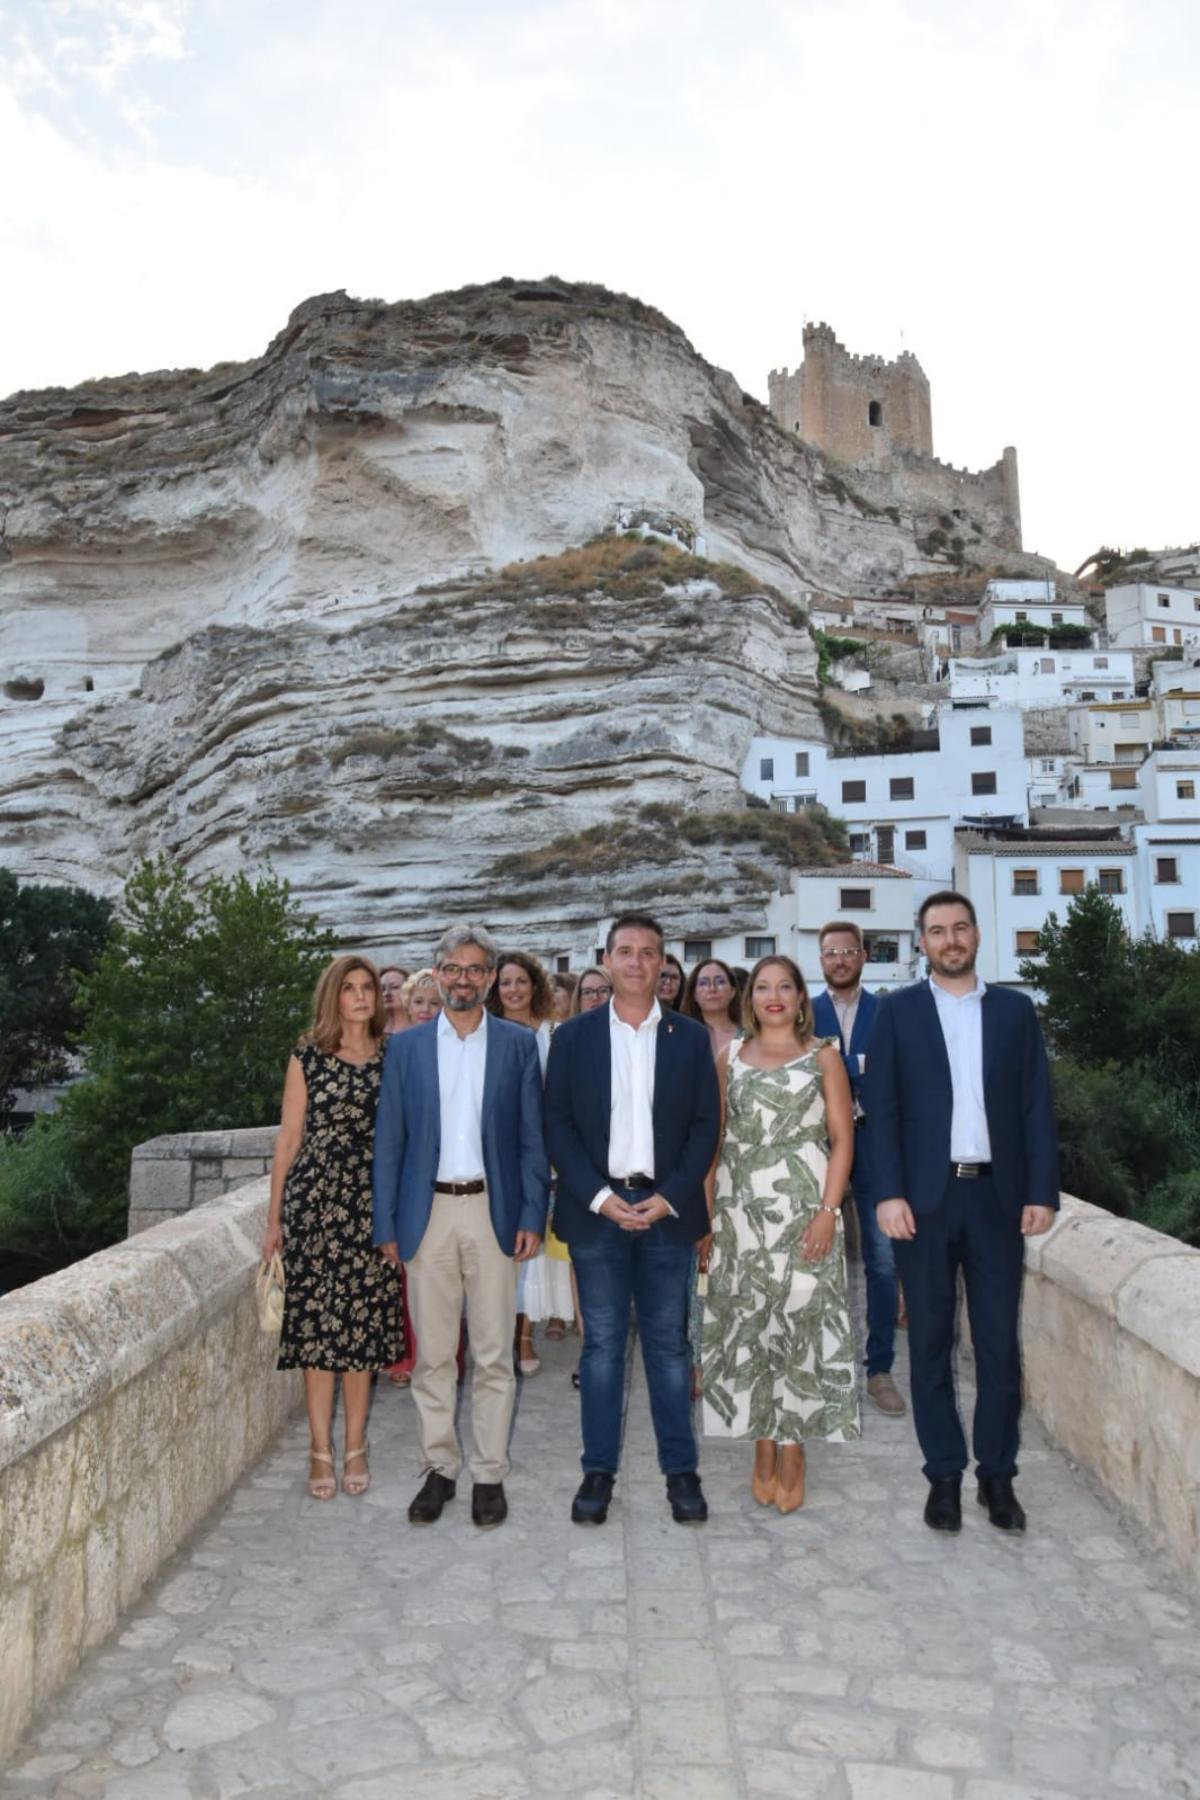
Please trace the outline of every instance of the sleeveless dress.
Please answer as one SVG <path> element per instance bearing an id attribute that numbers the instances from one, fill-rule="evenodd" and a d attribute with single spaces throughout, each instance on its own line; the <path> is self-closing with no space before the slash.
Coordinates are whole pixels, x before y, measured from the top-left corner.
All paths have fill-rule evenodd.
<path id="1" fill-rule="evenodd" d="M 726 1130 L 716 1177 L 712 1252 L 702 1330 L 703 1422 L 706 1435 L 771 1439 L 790 1444 L 821 1437 L 838 1443 L 860 1436 L 854 1335 L 849 1311 L 843 1221 L 838 1213 L 833 1246 L 825 1259 L 809 1263 L 802 1256 L 803 1234 L 820 1205 L 827 1168 L 825 1107 L 817 1051 L 835 1039 L 818 1039 L 809 1051 L 773 1071 L 754 1068 L 739 1060 L 742 1039 L 730 1048 Z"/>
<path id="2" fill-rule="evenodd" d="M 304 1137 L 286 1180 L 283 1205 L 285 1300 L 278 1367 L 347 1371 L 373 1370 L 395 1362 L 402 1351 L 402 1334 L 398 1275 L 373 1246 L 372 1191 L 373 1134 L 382 1073 L 382 1051 L 359 1067 L 309 1045 L 292 1052 L 303 1072 L 308 1092 Z"/>

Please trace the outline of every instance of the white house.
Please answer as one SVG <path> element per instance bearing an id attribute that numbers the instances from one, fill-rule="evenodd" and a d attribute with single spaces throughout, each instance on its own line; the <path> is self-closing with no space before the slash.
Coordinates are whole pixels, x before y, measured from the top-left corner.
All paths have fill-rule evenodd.
<path id="1" fill-rule="evenodd" d="M 1200 741 L 1200 677 L 1192 670 L 1192 686 L 1168 692 L 1157 699 L 1162 740 L 1187 743 Z"/>
<path id="2" fill-rule="evenodd" d="M 997 630 L 1007 625 L 1027 623 L 1041 627 L 1048 633 L 1064 625 L 1076 625 L 1092 629 L 1083 601 L 1062 601 L 1057 599 L 1054 581 L 1022 581 L 997 579 L 988 582 L 979 613 L 979 643 L 987 645 Z"/>
<path id="3" fill-rule="evenodd" d="M 1162 724 L 1156 702 L 1148 698 L 1117 703 L 1097 703 L 1072 708 L 1068 720 L 1071 748 L 1074 753 L 1088 763 L 1140 764 L 1162 734 Z"/>
<path id="4" fill-rule="evenodd" d="M 1197 942 L 1197 922 L 1200 906 L 1200 746 L 1193 748 L 1167 748 L 1154 750 L 1139 770 L 1139 792 L 1146 823 L 1134 827 L 1142 868 L 1145 918 L 1143 922 L 1158 938 L 1175 940 L 1190 949 Z"/>
<path id="5" fill-rule="evenodd" d="M 1154 646 L 1183 647 L 1200 644 L 1200 592 L 1190 588 L 1138 582 L 1117 585 L 1107 590 L 1105 598 L 1106 625 L 1109 641 L 1114 646 Z"/>
<path id="6" fill-rule="evenodd" d="M 1200 691 L 1200 655 L 1190 649 L 1181 660 L 1157 660 L 1152 663 L 1152 685 L 1154 693 L 1159 696 L 1174 692 L 1191 692 Z"/>
<path id="7" fill-rule="evenodd" d="M 1134 697 L 1135 681 L 1132 651 L 1065 650 L 1027 647 L 1015 647 L 1000 655 L 984 658 L 951 659 L 949 666 L 949 688 L 951 704 L 998 704 L 1030 709 L 1048 708 L 1093 701 L 1111 701 Z"/>
<path id="8" fill-rule="evenodd" d="M 847 824 L 852 855 L 906 871 L 931 890 L 948 882 L 953 866 L 953 827 L 964 820 L 1003 819 L 1025 823 L 1027 812 L 1023 726 L 1020 710 L 996 707 L 983 712 L 942 710 L 933 729 L 916 735 L 923 747 L 897 752 L 834 756 L 824 741 L 754 737 L 741 773 L 744 790 L 787 812 L 818 803 Z"/>
<path id="9" fill-rule="evenodd" d="M 1073 898 L 1093 884 L 1113 899 L 1132 934 L 1140 930 L 1137 900 L 1137 846 L 1114 831 L 1111 836 L 1083 835 L 1078 839 L 1013 834 L 1000 839 L 963 829 L 956 834 L 955 885 L 974 902 L 981 934 L 978 969 L 984 981 L 1029 988 L 1020 975 L 1020 961 L 1034 953 L 1036 936 L 1053 912 L 1062 920 Z"/>

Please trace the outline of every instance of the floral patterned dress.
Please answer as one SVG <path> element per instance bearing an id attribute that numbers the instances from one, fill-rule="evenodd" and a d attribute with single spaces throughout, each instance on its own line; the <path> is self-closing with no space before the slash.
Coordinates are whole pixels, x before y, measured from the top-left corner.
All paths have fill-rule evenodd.
<path id="1" fill-rule="evenodd" d="M 737 1043 L 730 1049 L 726 1131 L 716 1175 L 712 1250 L 702 1332 L 703 1424 L 707 1435 L 771 1439 L 789 1444 L 820 1437 L 839 1443 L 860 1436 L 854 1335 L 849 1311 L 843 1224 L 839 1213 L 832 1250 L 822 1261 L 806 1262 L 801 1251 L 804 1232 L 820 1205 L 827 1168 L 825 1111 L 818 1051 L 831 1039 L 821 1039 L 791 1062 L 769 1071 L 742 1063 Z"/>
<path id="2" fill-rule="evenodd" d="M 359 1067 L 309 1045 L 292 1052 L 303 1070 L 307 1091 L 304 1139 L 286 1180 L 283 1207 L 285 1301 L 278 1367 L 348 1371 L 372 1370 L 395 1362 L 401 1353 L 402 1337 L 398 1272 L 382 1260 L 373 1245 L 372 1194 L 373 1134 L 381 1080 L 382 1052 Z"/>

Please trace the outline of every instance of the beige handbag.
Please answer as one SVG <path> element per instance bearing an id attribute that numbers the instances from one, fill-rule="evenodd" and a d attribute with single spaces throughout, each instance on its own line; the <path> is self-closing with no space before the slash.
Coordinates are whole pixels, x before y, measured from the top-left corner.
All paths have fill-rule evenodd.
<path id="1" fill-rule="evenodd" d="M 256 1290 L 260 1327 L 264 1332 L 277 1334 L 281 1331 L 283 1319 L 285 1285 L 283 1264 L 279 1253 L 275 1252 L 268 1263 L 262 1262 L 256 1274 Z"/>

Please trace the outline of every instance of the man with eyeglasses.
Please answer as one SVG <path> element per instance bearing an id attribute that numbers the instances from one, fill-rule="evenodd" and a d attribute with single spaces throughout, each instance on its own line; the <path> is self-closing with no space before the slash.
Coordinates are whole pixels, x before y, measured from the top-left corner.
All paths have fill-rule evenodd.
<path id="1" fill-rule="evenodd" d="M 503 1483 L 509 1468 L 507 1448 L 515 1395 L 512 1345 L 516 1314 L 516 1264 L 536 1255 L 544 1233 L 551 1177 L 544 1144 L 542 1080 L 535 1033 L 485 1012 L 484 1001 L 495 979 L 498 947 L 482 925 L 449 928 L 436 949 L 434 968 L 444 1009 L 439 1017 L 388 1040 L 376 1127 L 374 1163 L 374 1240 L 385 1260 L 406 1265 L 408 1298 L 418 1350 L 411 1383 L 425 1481 L 408 1509 L 413 1524 L 432 1524 L 454 1497 L 462 1456 L 455 1427 L 458 1334 L 465 1301 L 472 1354 L 472 1519 L 480 1528 L 500 1525 L 508 1515 Z"/>
<path id="2" fill-rule="evenodd" d="M 879 1003 L 877 997 L 860 985 L 867 954 L 860 925 L 851 921 L 831 921 L 820 928 L 819 949 L 825 991 L 813 1001 L 814 1033 L 819 1036 L 838 1038 L 852 1093 L 855 1122 L 855 1156 L 850 1183 L 856 1199 L 866 1290 L 867 1339 L 865 1356 L 867 1396 L 880 1412 L 890 1417 L 902 1417 L 908 1409 L 893 1379 L 898 1292 L 894 1248 L 879 1228 L 873 1206 L 865 1201 L 866 1177 L 862 1095 L 869 1047 Z"/>

